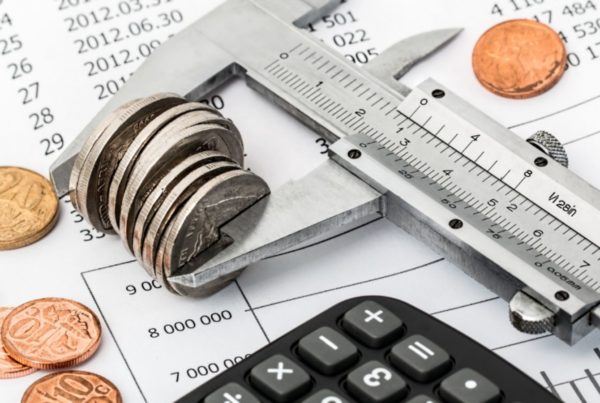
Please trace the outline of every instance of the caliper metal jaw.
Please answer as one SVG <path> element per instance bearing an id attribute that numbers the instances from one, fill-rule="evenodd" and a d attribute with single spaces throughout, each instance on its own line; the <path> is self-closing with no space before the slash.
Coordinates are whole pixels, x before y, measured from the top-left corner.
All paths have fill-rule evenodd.
<path id="1" fill-rule="evenodd" d="M 190 101 L 202 99 L 232 78 L 244 77 L 249 86 L 266 95 L 303 122 L 334 142 L 339 139 L 330 132 L 321 132 L 321 126 L 310 117 L 296 110 L 262 84 L 260 72 L 264 66 L 262 57 L 271 57 L 278 49 L 277 37 L 294 35 L 313 46 L 332 51 L 300 29 L 326 15 L 343 1 L 339 0 L 229 0 L 158 48 L 120 90 L 82 131 L 51 167 L 50 175 L 58 194 L 63 196 L 69 193 L 69 180 L 75 159 L 91 131 L 112 111 L 128 101 L 161 92 L 181 93 Z M 221 240 L 213 247 L 198 256 L 168 280 L 173 288 L 182 295 L 201 296 L 215 292 L 250 264 L 283 251 L 301 242 L 373 214 L 384 214 L 385 200 L 381 193 L 330 159 L 303 179 L 286 184 L 221 228 Z M 403 99 L 411 90 L 397 80 L 415 64 L 434 53 L 453 39 L 462 29 L 447 29 L 424 33 L 402 40 L 384 52 L 363 69 L 364 74 L 395 91 L 398 99 Z"/>
<path id="2" fill-rule="evenodd" d="M 163 44 L 147 59 L 117 94 L 112 97 L 53 164 L 50 170 L 50 177 L 60 198 L 69 193 L 69 180 L 74 162 L 83 144 L 94 128 L 111 112 L 128 101 L 162 92 L 171 92 L 183 95 L 190 101 L 200 100 L 235 77 L 247 78 L 252 86 L 256 85 L 251 79 L 256 67 L 252 62 L 252 56 L 244 53 L 254 52 L 254 47 L 243 42 L 265 31 L 265 35 L 272 35 L 263 24 L 266 19 L 275 30 L 295 30 L 294 26 L 301 28 L 323 17 L 340 4 L 341 0 L 229 0 Z M 377 58 L 372 68 L 382 81 L 393 85 L 405 96 L 410 90 L 398 82 L 398 78 L 417 62 L 433 53 L 457 35 L 461 29 L 428 32 L 403 41 Z M 221 37 L 232 42 L 230 47 L 214 40 Z M 244 23 L 239 25 L 234 19 L 243 15 Z M 233 36 L 230 31 L 237 31 Z M 242 58 L 236 55 L 243 53 Z"/>
<path id="3" fill-rule="evenodd" d="M 505 300 L 511 300 L 511 319 L 518 329 L 525 332 L 550 331 L 571 345 L 600 324 L 600 295 L 589 287 L 571 288 L 567 298 L 558 298 L 565 285 L 574 285 L 573 276 L 547 274 L 549 270 L 536 270 L 537 262 L 523 250 L 501 245 L 499 240 L 486 236 L 486 226 L 469 215 L 461 216 L 459 231 L 451 226 L 457 215 L 440 202 L 439 195 L 416 180 L 409 183 L 398 176 L 403 170 L 387 159 L 398 156 L 372 137 L 336 122 L 324 109 L 317 110 L 314 102 L 296 92 L 268 71 L 270 66 L 293 69 L 310 83 L 307 88 L 318 97 L 322 81 L 315 80 L 319 75 L 308 60 L 314 54 L 339 68 L 341 77 L 333 81 L 333 75 L 326 76 L 328 93 L 350 120 L 365 115 L 363 98 L 347 96 L 355 87 L 342 91 L 338 84 L 352 74 L 360 84 L 377 88 L 372 95 L 383 94 L 390 101 L 379 110 L 374 99 L 370 113 L 384 121 L 383 108 L 390 108 L 388 115 L 397 112 L 422 130 L 434 115 L 439 115 L 468 131 L 475 130 L 503 146 L 510 162 L 530 164 L 540 157 L 546 164 L 542 175 L 591 206 L 597 205 L 600 193 L 532 146 L 430 79 L 412 91 L 397 80 L 413 65 L 442 47 L 459 33 L 459 29 L 440 30 L 408 38 L 391 47 L 362 69 L 349 66 L 347 61 L 300 28 L 330 12 L 342 0 L 228 0 L 159 48 L 81 133 L 52 167 L 51 176 L 59 195 L 66 195 L 74 161 L 91 130 L 113 110 L 132 99 L 163 92 L 177 92 L 190 100 L 200 100 L 233 77 L 244 77 L 249 86 L 264 95 L 331 142 L 330 159 L 304 178 L 282 186 L 220 228 L 221 239 L 167 279 L 173 289 L 183 295 L 199 296 L 212 293 L 225 285 L 250 264 L 285 251 L 300 243 L 365 217 L 380 214 L 424 241 Z M 418 123 L 411 118 L 426 103 L 431 117 Z M 396 127 L 393 121 L 381 130 L 393 135 Z M 485 194 L 481 200 L 496 205 Z M 360 158 L 360 149 L 364 152 L 374 154 Z M 500 238 L 506 243 L 510 237 Z"/>
<path id="4" fill-rule="evenodd" d="M 381 215 L 425 243 L 503 299 L 511 302 L 511 320 L 520 331 L 533 334 L 551 332 L 566 343 L 573 345 L 600 325 L 600 296 L 591 290 L 583 289 L 558 305 L 555 298 L 556 282 L 541 271 L 528 268 L 529 263 L 516 254 L 505 254 L 466 219 L 462 230 L 456 230 L 447 224 L 456 216 L 443 205 L 419 188 L 392 178 L 398 173 L 390 162 L 387 166 L 381 159 L 361 151 L 361 146 L 368 142 L 376 143 L 367 136 L 358 134 L 340 139 L 330 147 L 330 159 L 303 178 L 286 184 L 220 228 L 223 237 L 231 241 L 230 246 L 211 256 L 201 254 L 192 265 L 193 269 L 176 273 L 170 280 L 170 284 L 179 292 L 186 295 L 204 295 L 225 279 L 231 279 L 247 266 L 268 257 L 277 255 L 299 244 L 324 233 L 374 215 Z M 512 143 L 520 139 L 508 137 L 509 132 L 438 84 L 430 80 L 417 87 L 409 102 L 442 87 L 445 92 L 444 106 L 462 111 L 467 121 L 477 121 L 480 128 L 503 135 L 507 142 Z M 520 140 L 524 146 L 518 150 L 530 160 L 534 160 L 540 151 Z M 559 174 L 565 169 L 556 162 L 550 162 L 553 173 Z"/>
<path id="5" fill-rule="evenodd" d="M 192 270 L 185 269 L 169 279 L 172 287 L 178 292 L 184 295 L 203 296 L 224 278 L 236 275 L 248 265 L 278 254 L 317 236 L 376 214 L 384 215 L 385 199 L 382 194 L 332 160 L 328 160 L 302 179 L 290 182 L 279 188 L 221 228 L 221 236 L 231 240 L 230 245 L 207 261 L 205 253 L 200 254 L 189 265 Z"/>

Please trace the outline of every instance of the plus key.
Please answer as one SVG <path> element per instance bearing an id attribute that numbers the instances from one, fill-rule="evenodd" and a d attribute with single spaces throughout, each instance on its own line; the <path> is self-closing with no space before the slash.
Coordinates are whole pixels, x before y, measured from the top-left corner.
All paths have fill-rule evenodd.
<path id="1" fill-rule="evenodd" d="M 390 311 L 382 306 L 372 301 L 365 301 L 345 313 L 342 323 L 345 330 L 355 338 L 367 346 L 374 348 L 379 348 L 389 343 L 397 338 L 402 334 L 403 322 L 395 315 Z"/>

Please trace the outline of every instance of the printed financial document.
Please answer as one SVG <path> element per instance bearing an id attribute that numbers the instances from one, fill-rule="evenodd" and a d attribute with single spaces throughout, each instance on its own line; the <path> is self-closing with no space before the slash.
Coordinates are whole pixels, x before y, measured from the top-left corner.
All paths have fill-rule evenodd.
<path id="1" fill-rule="evenodd" d="M 94 231 L 63 197 L 58 225 L 44 240 L 23 249 L 0 253 L 0 306 L 13 307 L 31 299 L 51 296 L 75 299 L 95 309 L 102 321 L 104 337 L 97 356 L 79 367 L 107 377 L 120 389 L 126 402 L 171 402 L 339 300 L 361 295 L 387 295 L 409 302 L 475 339 L 519 367 L 566 402 L 600 402 L 600 332 L 593 332 L 572 348 L 550 335 L 530 336 L 515 331 L 508 321 L 508 304 L 390 222 L 376 217 L 252 266 L 228 287 L 210 298 L 192 299 L 170 295 L 129 256 L 117 238 Z M 310 26 L 307 30 L 360 66 L 398 40 L 433 28 L 464 27 L 464 32 L 442 51 L 417 67 L 402 80 L 412 88 L 430 76 L 524 138 L 541 129 L 551 132 L 564 143 L 570 158 L 570 169 L 596 187 L 600 187 L 600 0 L 349 0 L 328 17 Z M 52 161 L 159 45 L 221 3 L 216 0 L 0 0 L 0 165 L 22 166 L 46 174 Z M 567 43 L 569 69 L 557 86 L 544 95 L 528 100 L 503 99 L 481 88 L 471 68 L 471 53 L 479 36 L 496 23 L 513 18 L 534 18 L 553 27 Z M 326 159 L 329 143 L 238 81 L 224 87 L 204 100 L 236 122 L 247 146 L 247 167 L 267 180 L 272 189 L 309 172 Z M 46 373 L 42 371 L 21 379 L 0 381 L 0 402 L 18 402 L 28 386 Z"/>

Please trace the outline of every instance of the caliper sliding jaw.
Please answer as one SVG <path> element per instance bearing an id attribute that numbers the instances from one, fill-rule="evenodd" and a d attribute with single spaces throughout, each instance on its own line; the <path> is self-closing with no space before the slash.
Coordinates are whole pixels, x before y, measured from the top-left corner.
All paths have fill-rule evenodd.
<path id="1" fill-rule="evenodd" d="M 511 316 L 522 310 L 521 314 L 531 317 L 511 317 L 513 324 L 521 331 L 534 334 L 550 331 L 569 344 L 575 343 L 599 325 L 599 295 L 586 291 L 557 307 L 554 300 L 556 285 L 545 276 L 537 272 L 523 269 L 526 263 L 517 256 L 497 256 L 497 250 L 467 221 L 461 223 L 461 227 L 453 228 L 450 224 L 456 215 L 418 190 L 392 180 L 394 164 L 382 164 L 380 159 L 361 148 L 371 139 L 363 135 L 352 135 L 340 139 L 330 146 L 330 159 L 301 179 L 287 183 L 221 228 L 222 236 L 230 240 L 230 246 L 208 260 L 201 255 L 191 265 L 195 271 L 179 273 L 169 279 L 174 288 L 187 295 L 203 295 L 202 290 L 215 284 L 227 276 L 236 275 L 247 266 L 269 257 L 277 255 L 312 238 L 378 213 L 422 241 L 506 301 L 511 301 Z M 503 135 L 508 131 L 431 79 L 416 88 L 411 96 L 419 98 L 435 89 L 444 89 L 444 105 L 457 110 L 467 119 L 471 118 Z M 540 153 L 535 147 L 523 147 L 522 152 L 534 158 Z M 510 262 L 510 266 L 499 266 L 497 261 Z"/>
<path id="2" fill-rule="evenodd" d="M 341 0 L 229 0 L 159 48 L 89 124 L 52 167 L 51 177 L 60 196 L 67 194 L 69 179 L 74 160 L 91 130 L 111 111 L 130 100 L 160 92 L 176 92 L 191 100 L 201 99 L 235 76 L 245 77 L 248 85 L 273 101 L 331 142 L 330 159 L 304 178 L 286 184 L 221 228 L 221 239 L 215 247 L 199 255 L 168 281 L 180 294 L 196 296 L 209 294 L 221 288 L 250 264 L 282 252 L 306 240 L 374 214 L 381 214 L 428 244 L 505 300 L 512 300 L 517 306 L 511 306 L 514 324 L 521 330 L 528 332 L 551 331 L 571 345 L 600 323 L 600 308 L 592 311 L 600 302 L 598 294 L 584 292 L 558 305 L 553 297 L 556 284 L 541 273 L 524 268 L 525 263 L 516 256 L 509 256 L 512 267 L 497 265 L 498 256 L 491 256 L 498 250 L 487 246 L 488 241 L 465 221 L 459 230 L 448 225 L 453 215 L 426 196 L 426 192 L 407 188 L 388 177 L 398 171 L 374 156 L 379 151 L 364 135 L 335 132 L 328 123 L 279 88 L 272 88 L 261 70 L 273 57 L 272 52 L 285 52 L 287 44 L 278 45 L 279 37 L 294 36 L 322 51 L 333 53 L 309 35 L 291 26 L 303 27 L 325 15 L 340 4 Z M 461 30 L 441 30 L 407 39 L 390 48 L 356 73 L 385 87 L 400 102 L 406 98 L 420 99 L 435 90 L 443 90 L 446 96 L 439 103 L 481 128 L 509 138 L 509 142 L 519 141 L 520 153 L 531 159 L 542 153 L 533 147 L 524 150 L 524 142 L 433 81 L 428 81 L 412 91 L 397 80 L 414 64 L 434 52 L 454 37 Z M 251 46 L 244 39 L 265 39 L 260 47 Z M 331 55 L 341 63 L 347 63 L 342 56 Z"/>

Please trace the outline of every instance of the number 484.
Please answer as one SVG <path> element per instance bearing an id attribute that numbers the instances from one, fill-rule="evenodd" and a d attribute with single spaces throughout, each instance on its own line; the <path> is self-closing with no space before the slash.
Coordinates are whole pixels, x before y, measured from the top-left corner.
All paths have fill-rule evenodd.
<path id="1" fill-rule="evenodd" d="M 508 0 L 507 5 L 503 7 L 500 3 L 494 3 L 492 7 L 491 14 L 503 17 L 506 11 L 516 12 L 536 6 L 542 5 L 548 2 L 544 0 Z M 593 11 L 597 10 L 597 6 L 594 0 L 588 0 L 586 1 L 576 1 L 570 4 L 565 5 L 562 10 L 562 15 L 573 17 L 582 15 L 589 11 Z M 546 10 L 541 13 L 545 16 L 544 23 L 552 23 L 552 10 Z M 536 19 L 541 20 L 540 16 L 536 16 Z"/>

